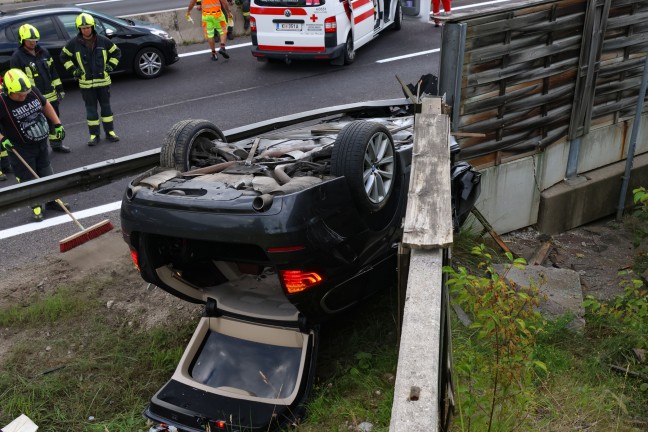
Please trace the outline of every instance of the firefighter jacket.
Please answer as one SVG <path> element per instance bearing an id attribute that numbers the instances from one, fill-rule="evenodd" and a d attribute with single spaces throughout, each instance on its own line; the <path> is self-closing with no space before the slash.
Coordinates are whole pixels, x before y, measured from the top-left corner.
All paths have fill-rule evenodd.
<path id="1" fill-rule="evenodd" d="M 10 60 L 10 68 L 22 69 L 30 80 L 32 85 L 37 87 L 48 101 L 53 102 L 58 100 L 57 90 L 59 93 L 63 90 L 61 81 L 55 68 L 53 60 L 48 50 L 37 45 L 35 49 L 35 56 L 26 50 L 24 46 L 20 46 L 13 54 Z"/>
<path id="2" fill-rule="evenodd" d="M 81 70 L 81 74 L 79 78 L 79 85 L 81 89 L 86 89 L 107 86 L 111 84 L 111 79 L 109 73 L 105 71 L 108 64 L 114 69 L 118 65 L 121 54 L 120 50 L 114 43 L 104 36 L 97 34 L 93 29 L 93 34 L 94 38 L 89 41 L 84 40 L 80 32 L 76 37 L 70 40 L 62 50 L 60 56 L 61 62 L 66 69 L 72 73 L 77 68 Z"/>

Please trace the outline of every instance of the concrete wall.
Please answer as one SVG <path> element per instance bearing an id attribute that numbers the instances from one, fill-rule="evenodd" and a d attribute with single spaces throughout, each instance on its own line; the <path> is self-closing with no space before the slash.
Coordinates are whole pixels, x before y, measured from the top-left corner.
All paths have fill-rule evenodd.
<path id="1" fill-rule="evenodd" d="M 186 10 L 186 6 L 176 10 L 156 13 L 154 14 L 132 15 L 127 18 L 149 22 L 158 25 L 173 37 L 179 45 L 185 45 L 203 42 L 205 41 L 201 25 L 201 13 L 195 9 L 190 13 L 194 23 L 187 21 L 185 17 Z M 233 4 L 230 7 L 234 16 L 234 37 L 246 34 L 246 32 L 243 28 L 243 16 L 239 5 Z M 249 28 L 247 32 L 249 35 Z"/>
<path id="2" fill-rule="evenodd" d="M 482 193 L 477 206 L 498 233 L 504 233 L 535 224 L 541 232 L 552 234 L 564 231 L 616 213 L 616 207 L 619 199 L 633 121 L 629 120 L 615 125 L 592 129 L 582 140 L 578 163 L 579 181 L 569 182 L 564 181 L 570 144 L 565 141 L 556 143 L 543 153 L 488 168 L 482 170 Z M 648 186 L 648 115 L 643 115 L 636 143 L 635 160 L 625 205 L 632 204 L 632 189 L 639 186 Z"/>

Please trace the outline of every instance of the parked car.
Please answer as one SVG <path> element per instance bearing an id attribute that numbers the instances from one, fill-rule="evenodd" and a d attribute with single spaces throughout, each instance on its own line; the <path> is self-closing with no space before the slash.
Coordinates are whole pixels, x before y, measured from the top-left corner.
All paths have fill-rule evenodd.
<path id="1" fill-rule="evenodd" d="M 318 326 L 396 279 L 396 249 L 401 238 L 412 158 L 414 107 L 401 100 L 358 106 L 334 116 L 275 131 L 266 131 L 229 143 L 219 128 L 207 120 L 184 120 L 172 127 L 161 149 L 160 166 L 143 173 L 129 183 L 121 205 L 121 230 L 143 279 L 185 300 L 205 304 L 205 313 L 172 378 L 152 398 L 144 416 L 184 431 L 218 430 L 265 431 L 298 419 L 312 384 L 318 341 Z M 455 163 L 452 170 L 455 207 L 463 209 L 456 221 L 463 221 L 479 196 L 480 174 L 464 162 Z M 313 116 L 304 114 L 300 120 L 311 120 Z"/>
<path id="2" fill-rule="evenodd" d="M 119 18 L 85 8 L 74 6 L 60 6 L 44 7 L 30 7 L 7 12 L 0 11 L 0 74 L 8 70 L 11 56 L 19 45 L 18 30 L 21 25 L 28 23 L 36 27 L 40 34 L 40 44 L 49 50 L 53 58 L 58 72 L 62 79 L 71 79 L 72 77 L 63 67 L 59 60 L 59 55 L 66 42 L 79 33 L 74 21 L 81 12 L 90 13 L 95 19 L 97 32 L 109 38 L 121 49 L 122 57 L 115 72 L 133 72 L 143 79 L 159 77 L 165 67 L 177 62 L 179 58 L 175 41 L 167 32 L 156 26 L 148 23 Z"/>

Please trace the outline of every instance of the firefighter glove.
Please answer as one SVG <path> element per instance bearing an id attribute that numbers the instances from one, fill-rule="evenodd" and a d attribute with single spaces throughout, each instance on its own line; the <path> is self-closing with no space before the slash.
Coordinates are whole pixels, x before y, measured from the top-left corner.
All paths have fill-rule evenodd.
<path id="1" fill-rule="evenodd" d="M 9 139 L 5 137 L 0 143 L 0 144 L 5 151 L 8 151 L 12 149 L 13 147 L 13 145 Z"/>
<path id="2" fill-rule="evenodd" d="M 73 76 L 74 78 L 78 78 L 82 76 L 83 72 L 80 68 L 75 68 L 73 72 Z"/>
<path id="3" fill-rule="evenodd" d="M 105 69 L 105 71 L 109 73 L 113 72 L 114 69 L 112 65 L 108 64 L 106 64 Z"/>
<path id="4" fill-rule="evenodd" d="M 57 87 L 56 90 L 57 95 L 58 99 L 59 100 L 63 100 L 65 96 L 65 91 L 64 93 L 63 87 Z"/>
<path id="5" fill-rule="evenodd" d="M 189 15 L 191 14 L 187 13 L 186 16 L 187 21 L 191 23 L 194 23 L 193 18 Z"/>
<path id="6" fill-rule="evenodd" d="M 62 141 L 65 137 L 65 131 L 61 123 L 54 125 L 54 135 L 56 136 L 57 140 Z"/>

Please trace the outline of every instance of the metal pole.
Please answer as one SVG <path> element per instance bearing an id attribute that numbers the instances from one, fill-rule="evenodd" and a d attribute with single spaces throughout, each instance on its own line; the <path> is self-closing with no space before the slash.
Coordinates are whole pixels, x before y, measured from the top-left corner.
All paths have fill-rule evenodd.
<path id="1" fill-rule="evenodd" d="M 616 220 L 620 222 L 623 213 L 631 171 L 633 163 L 637 137 L 640 124 L 642 110 L 645 103 L 646 88 L 648 81 L 648 52 L 645 59 L 642 81 L 639 93 L 639 96 L 635 113 L 626 163 L 625 172 L 623 177 L 623 181 L 617 209 Z"/>
<path id="2" fill-rule="evenodd" d="M 578 160 L 579 156 L 582 137 L 579 136 L 571 141 L 569 149 L 568 159 L 566 173 L 566 178 L 569 180 L 574 179 L 577 175 Z"/>

